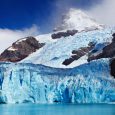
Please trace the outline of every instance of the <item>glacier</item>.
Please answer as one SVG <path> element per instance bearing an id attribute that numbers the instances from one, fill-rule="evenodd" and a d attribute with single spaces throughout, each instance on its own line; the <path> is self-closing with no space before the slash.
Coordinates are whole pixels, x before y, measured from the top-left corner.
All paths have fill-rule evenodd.
<path id="1" fill-rule="evenodd" d="M 89 63 L 81 65 L 77 67 L 71 68 L 56 68 L 48 67 L 43 65 L 28 63 L 5 63 L 7 62 L 0 63 L 0 103 L 52 103 L 111 103 L 115 102 L 115 79 L 110 75 L 109 60 L 110 59 L 101 59 L 99 60 L 93 61 Z"/>
<path id="2" fill-rule="evenodd" d="M 73 50 L 76 50 L 82 47 L 87 47 L 90 42 L 96 43 L 98 46 L 98 44 L 102 44 L 107 42 L 111 42 L 112 40 L 112 35 L 115 31 L 115 28 L 113 27 L 108 27 L 100 30 L 96 30 L 85 32 L 86 31 L 78 33 L 73 36 L 65 37 L 63 37 L 57 40 L 53 40 L 49 34 L 44 36 L 38 36 L 36 37 L 38 41 L 43 42 L 40 40 L 45 38 L 48 41 L 44 47 L 34 53 L 33 53 L 23 60 L 22 59 L 21 63 L 29 63 L 40 64 L 52 67 L 59 68 L 70 68 L 78 66 L 84 63 L 81 63 L 81 59 L 76 61 L 74 64 L 66 66 L 62 64 L 66 59 L 70 58 Z M 82 58 L 82 62 L 87 63 L 87 56 L 86 54 L 86 58 L 80 57 Z"/>
<path id="3" fill-rule="evenodd" d="M 107 27 L 99 24 L 80 10 L 70 9 L 67 15 L 63 17 L 61 25 L 55 28 L 53 32 L 41 35 L 35 37 L 38 42 L 44 44 L 44 46 L 32 53 L 27 56 L 22 60 L 18 62 L 13 63 L 9 62 L 0 62 L 0 104 L 3 103 L 7 104 L 12 103 L 40 103 L 38 104 L 47 103 L 105 103 L 115 103 L 115 77 L 111 76 L 111 69 L 110 65 L 112 58 L 100 59 L 92 61 L 88 60 L 90 55 L 96 56 L 101 53 L 102 53 L 104 48 L 110 44 L 113 40 L 113 34 L 115 34 L 115 27 Z M 71 35 L 66 37 L 62 36 L 57 39 L 53 39 L 52 36 L 54 34 L 58 34 L 61 32 L 74 31 L 72 30 L 79 31 L 71 37 Z M 62 63 L 66 60 L 77 56 L 81 56 L 68 65 Z M 84 51 L 92 44 L 94 44 L 90 51 Z M 15 57 L 15 52 L 13 48 L 8 46 L 14 55 Z M 73 52 L 81 50 L 77 53 L 71 53 Z M 83 56 L 78 53 L 83 53 Z M 8 52 L 5 53 L 9 56 Z M 11 40 L 9 43 L 13 43 Z M 4 47 L 0 49 L 4 50 Z M 21 49 L 25 51 L 25 48 Z M 112 70 L 115 67 L 113 66 Z M 87 48 L 84 50 L 82 49 Z M 111 51 L 111 46 L 110 49 Z M 18 49 L 17 52 L 18 54 Z"/>

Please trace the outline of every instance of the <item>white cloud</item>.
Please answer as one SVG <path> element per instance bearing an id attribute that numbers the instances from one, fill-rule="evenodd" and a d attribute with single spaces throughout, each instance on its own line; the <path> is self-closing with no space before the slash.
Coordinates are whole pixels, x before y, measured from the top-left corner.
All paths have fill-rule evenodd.
<path id="1" fill-rule="evenodd" d="M 17 30 L 5 29 L 0 29 L 0 53 L 1 53 L 7 48 L 12 45 L 12 43 L 19 39 L 25 37 L 33 35 L 32 36 L 38 35 L 38 27 L 34 25 L 30 28 L 26 28 L 21 30 Z"/>
<path id="2" fill-rule="evenodd" d="M 115 24 L 115 0 L 103 0 L 103 2 L 97 5 L 92 7 L 88 12 L 91 16 L 92 14 L 92 18 L 93 17 L 99 22 L 103 24 L 110 25 L 114 26 Z"/>

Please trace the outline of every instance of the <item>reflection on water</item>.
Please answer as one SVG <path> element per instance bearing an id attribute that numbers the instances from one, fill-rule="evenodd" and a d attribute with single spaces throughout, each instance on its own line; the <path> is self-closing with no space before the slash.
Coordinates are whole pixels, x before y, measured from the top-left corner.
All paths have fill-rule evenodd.
<path id="1" fill-rule="evenodd" d="M 107 105 L 101 104 L 102 105 L 95 104 L 97 105 L 91 104 L 80 105 L 64 104 L 55 104 L 47 105 L 31 104 L 10 104 L 6 105 L 0 105 L 0 115 L 115 115 L 115 105 Z"/>

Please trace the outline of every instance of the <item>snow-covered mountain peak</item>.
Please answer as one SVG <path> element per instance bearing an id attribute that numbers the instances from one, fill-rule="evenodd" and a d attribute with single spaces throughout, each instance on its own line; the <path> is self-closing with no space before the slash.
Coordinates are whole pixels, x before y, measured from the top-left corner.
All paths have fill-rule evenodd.
<path id="1" fill-rule="evenodd" d="M 85 13 L 83 11 L 79 10 L 78 10 L 71 8 L 67 14 L 63 15 L 62 22 L 60 26 L 54 29 L 57 31 L 71 29 L 75 29 L 81 31 L 81 30 L 94 29 L 99 29 L 103 27 L 99 24 Z"/>

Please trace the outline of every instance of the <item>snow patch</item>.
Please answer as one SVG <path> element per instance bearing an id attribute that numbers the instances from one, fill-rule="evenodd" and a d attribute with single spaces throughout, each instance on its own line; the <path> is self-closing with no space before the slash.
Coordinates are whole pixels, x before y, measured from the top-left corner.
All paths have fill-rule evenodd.
<path id="1" fill-rule="evenodd" d="M 18 49 L 11 47 L 7 49 L 9 50 L 7 51 L 14 51 L 18 50 Z"/>

